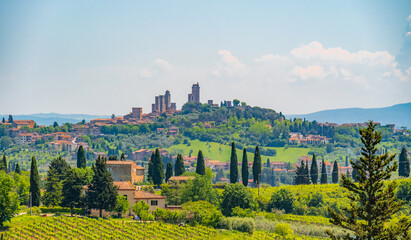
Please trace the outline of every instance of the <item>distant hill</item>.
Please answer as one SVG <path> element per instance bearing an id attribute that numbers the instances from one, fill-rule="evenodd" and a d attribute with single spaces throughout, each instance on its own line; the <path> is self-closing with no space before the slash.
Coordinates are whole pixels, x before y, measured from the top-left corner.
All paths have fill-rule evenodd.
<path id="1" fill-rule="evenodd" d="M 98 118 L 108 118 L 111 116 L 99 115 L 75 114 L 69 114 L 47 113 L 37 113 L 39 114 L 17 115 L 13 115 L 13 119 L 16 120 L 33 120 L 39 125 L 47 125 L 45 126 L 51 125 L 55 122 L 56 122 L 60 125 L 64 123 L 77 123 L 82 121 L 83 119 L 87 121 Z M 0 119 L 4 117 L 7 121 L 9 115 L 0 115 Z"/>
<path id="2" fill-rule="evenodd" d="M 344 123 L 354 123 L 365 122 L 371 120 L 378 122 L 382 124 L 395 124 L 397 129 L 404 126 L 410 129 L 411 127 L 411 102 L 409 103 L 399 104 L 388 107 L 380 108 L 350 108 L 342 109 L 326 110 L 312 113 L 308 114 L 294 115 L 286 115 L 287 118 L 304 118 L 311 121 L 315 120 L 318 122 L 329 122 L 341 124 Z"/>

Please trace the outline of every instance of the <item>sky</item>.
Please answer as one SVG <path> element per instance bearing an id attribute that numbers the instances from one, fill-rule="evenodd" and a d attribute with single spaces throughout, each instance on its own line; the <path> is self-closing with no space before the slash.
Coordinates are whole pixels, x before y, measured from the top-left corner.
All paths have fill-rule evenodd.
<path id="1" fill-rule="evenodd" d="M 14 1 L 0 0 L 0 114 L 63 113 L 108 114 L 124 115 L 130 112 L 132 107 L 143 107 L 144 114 L 150 112 L 154 97 L 170 89 L 172 101 L 180 108 L 186 102 L 193 83 L 199 82 L 201 102 L 238 99 L 252 106 L 270 108 L 283 113 L 303 114 L 328 109 L 355 107 L 383 107 L 411 101 L 411 0 L 387 1 L 309 1 L 243 1 L 239 0 L 213 1 L 85 1 L 81 0 L 63 1 Z"/>

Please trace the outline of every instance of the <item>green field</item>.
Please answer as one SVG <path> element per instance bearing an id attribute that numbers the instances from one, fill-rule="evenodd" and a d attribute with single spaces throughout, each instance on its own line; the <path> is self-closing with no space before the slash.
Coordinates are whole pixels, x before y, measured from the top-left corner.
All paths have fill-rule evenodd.
<path id="1" fill-rule="evenodd" d="M 231 146 L 212 142 L 202 142 L 198 140 L 190 141 L 190 147 L 186 144 L 182 144 L 174 145 L 165 149 L 174 154 L 180 153 L 184 155 L 188 156 L 192 149 L 192 155 L 196 156 L 199 150 L 203 151 L 204 156 L 209 158 L 212 160 L 218 160 L 222 162 L 226 162 L 230 160 Z M 277 155 L 275 157 L 271 156 L 266 156 L 262 155 L 262 160 L 264 164 L 268 157 L 272 161 L 278 161 L 294 163 L 297 162 L 298 158 L 302 156 L 307 155 L 310 149 L 308 148 L 301 148 L 267 147 L 267 149 L 274 149 L 277 151 Z M 241 162 L 242 156 L 242 151 L 237 150 L 238 161 Z M 254 156 L 255 155 L 251 153 L 247 153 L 248 161 L 252 161 Z"/>

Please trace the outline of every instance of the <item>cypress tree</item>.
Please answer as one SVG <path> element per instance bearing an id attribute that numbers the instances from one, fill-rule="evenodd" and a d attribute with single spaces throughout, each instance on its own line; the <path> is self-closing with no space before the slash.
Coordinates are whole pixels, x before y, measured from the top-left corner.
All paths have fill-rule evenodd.
<path id="1" fill-rule="evenodd" d="M 153 164 L 155 156 L 154 152 L 153 151 L 149 161 L 148 166 L 148 172 L 147 181 L 153 181 Z"/>
<path id="2" fill-rule="evenodd" d="M 7 166 L 8 168 L 6 157 L 4 154 L 1 162 L 0 165 L 0 170 L 3 170 L 6 174 L 8 171 Z"/>
<path id="3" fill-rule="evenodd" d="M 349 164 L 348 163 L 348 156 L 346 156 L 345 159 L 345 165 L 347 168 Z"/>
<path id="4" fill-rule="evenodd" d="M 311 166 L 310 173 L 311 181 L 313 184 L 317 184 L 318 176 L 319 173 L 316 159 L 315 154 L 313 154 L 313 156 Z"/>
<path id="5" fill-rule="evenodd" d="M 157 148 L 154 155 L 154 160 L 152 164 L 152 176 L 153 182 L 154 184 L 159 186 L 163 183 L 164 175 L 164 164 L 162 161 L 160 153 L 158 148 Z"/>
<path id="6" fill-rule="evenodd" d="M 68 207 L 70 208 L 71 216 L 73 216 L 73 209 L 76 207 L 80 207 L 81 205 L 83 185 L 83 180 L 82 178 L 76 170 L 77 169 L 69 169 L 67 173 L 66 177 L 62 184 L 62 201 L 61 205 L 64 207 Z"/>
<path id="7" fill-rule="evenodd" d="M 271 168 L 271 164 L 269 158 L 267 158 L 266 166 L 267 168 Z"/>
<path id="8" fill-rule="evenodd" d="M 358 181 L 357 179 L 358 173 L 356 169 L 354 168 L 353 168 L 352 172 L 351 176 L 352 175 L 353 182 L 357 182 Z M 352 166 L 354 162 L 352 161 L 350 161 L 350 162 Z M 355 163 L 355 164 L 359 164 L 356 160 Z"/>
<path id="9" fill-rule="evenodd" d="M 31 163 L 30 176 L 30 191 L 32 198 L 32 206 L 39 206 L 40 204 L 40 197 L 41 199 L 40 190 L 40 180 L 38 172 L 36 160 L 34 156 L 33 155 Z"/>
<path id="10" fill-rule="evenodd" d="M 122 152 L 120 160 L 122 161 L 126 161 L 125 154 L 123 153 Z"/>
<path id="11" fill-rule="evenodd" d="M 242 167 L 242 179 L 243 185 L 247 187 L 248 185 L 248 179 L 249 175 L 248 166 L 248 162 L 246 148 L 243 149 Z"/>
<path id="12" fill-rule="evenodd" d="M 205 175 L 205 163 L 202 151 L 200 150 L 199 149 L 197 160 L 196 173 L 201 175 Z"/>
<path id="13" fill-rule="evenodd" d="M 262 169 L 261 162 L 261 157 L 260 152 L 258 146 L 256 146 L 254 157 L 253 166 L 252 168 L 253 172 L 253 180 L 255 184 L 256 185 L 260 184 L 261 174 Z"/>
<path id="14" fill-rule="evenodd" d="M 308 167 L 308 163 L 306 161 L 304 175 L 305 184 L 310 184 L 310 180 Z"/>
<path id="15" fill-rule="evenodd" d="M 309 184 L 309 182 L 308 169 L 304 161 L 301 161 L 301 162 L 300 166 L 297 166 L 296 170 L 296 174 L 294 182 L 295 185 Z"/>
<path id="16" fill-rule="evenodd" d="M 389 182 L 387 181 L 396 170 L 398 166 L 395 160 L 395 154 L 391 155 L 387 152 L 381 155 L 376 155 L 377 149 L 377 145 L 382 141 L 381 132 L 376 131 L 374 122 L 370 121 L 367 128 L 359 130 L 361 137 L 361 142 L 365 145 L 361 149 L 361 156 L 356 163 L 351 161 L 352 167 L 357 170 L 358 174 L 357 179 L 359 183 L 353 183 L 349 177 L 342 176 L 341 181 L 341 185 L 349 191 L 348 196 L 350 202 L 347 208 L 337 212 L 329 207 L 331 218 L 330 222 L 345 229 L 352 231 L 345 235 L 343 239 L 408 239 L 408 232 L 411 225 L 411 219 L 407 216 L 401 216 L 395 221 L 391 221 L 392 217 L 399 211 L 403 203 L 402 201 L 398 201 L 396 195 L 396 190 L 398 183 L 394 181 Z M 333 239 L 337 239 L 330 231 L 326 231 Z"/>
<path id="17" fill-rule="evenodd" d="M 2 123 L 5 123 L 5 118 L 3 116 L 2 121 Z"/>
<path id="18" fill-rule="evenodd" d="M 20 163 L 17 163 L 15 168 L 15 172 L 18 174 L 21 174 L 21 170 L 19 164 Z"/>
<path id="19" fill-rule="evenodd" d="M 338 183 L 339 177 L 339 173 L 338 164 L 336 160 L 335 160 L 333 165 L 332 176 L 332 182 L 335 183 L 333 184 Z"/>
<path id="20" fill-rule="evenodd" d="M 173 176 L 173 167 L 171 162 L 168 162 L 167 165 L 166 169 L 166 173 L 165 182 L 167 182 L 170 177 Z"/>
<path id="21" fill-rule="evenodd" d="M 93 178 L 91 182 L 88 186 L 87 195 L 87 202 L 90 209 L 100 209 L 100 217 L 102 217 L 102 210 L 110 210 L 115 208 L 118 191 L 117 187 L 113 185 L 113 179 L 110 172 L 107 170 L 106 163 L 107 159 L 99 156 L 96 161 L 96 164 L 91 167 L 94 173 Z"/>
<path id="22" fill-rule="evenodd" d="M 328 178 L 327 174 L 326 167 L 324 160 L 325 159 L 322 159 L 322 163 L 321 176 L 321 181 L 320 179 L 321 184 L 327 184 L 328 182 Z"/>
<path id="23" fill-rule="evenodd" d="M 9 123 L 13 123 L 13 119 L 12 115 L 9 115 L 8 121 Z"/>
<path id="24" fill-rule="evenodd" d="M 177 157 L 175 164 L 175 171 L 174 169 L 175 176 L 181 176 L 185 171 L 184 162 L 183 158 L 181 154 L 178 154 Z"/>
<path id="25" fill-rule="evenodd" d="M 407 156 L 407 152 L 405 148 L 402 148 L 402 150 L 399 157 L 399 171 L 398 169 L 399 176 L 408 177 L 409 177 L 410 171 L 410 163 Z"/>
<path id="26" fill-rule="evenodd" d="M 230 183 L 236 183 L 238 179 L 238 164 L 236 151 L 235 147 L 235 143 L 233 141 L 232 144 L 231 152 L 230 165 Z"/>
<path id="27" fill-rule="evenodd" d="M 79 149 L 78 147 L 77 158 L 77 167 L 80 168 L 86 168 L 86 159 L 84 150 L 82 145 L 80 145 Z"/>

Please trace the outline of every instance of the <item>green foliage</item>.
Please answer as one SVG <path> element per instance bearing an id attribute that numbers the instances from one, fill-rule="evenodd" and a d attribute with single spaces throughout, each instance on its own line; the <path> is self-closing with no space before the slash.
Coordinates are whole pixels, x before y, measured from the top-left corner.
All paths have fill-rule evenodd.
<path id="1" fill-rule="evenodd" d="M 192 201 L 194 202 L 189 202 L 182 204 L 182 208 L 189 213 L 192 214 L 192 220 L 194 223 L 198 223 L 206 226 L 217 227 L 222 217 L 221 211 L 218 210 L 214 205 L 207 201 Z"/>
<path id="2" fill-rule="evenodd" d="M 64 207 L 69 207 L 70 209 L 71 215 L 73 215 L 73 209 L 76 207 L 81 207 L 82 205 L 83 199 L 84 197 L 82 193 L 83 187 L 83 185 L 85 181 L 82 177 L 81 171 L 78 171 L 78 169 L 68 169 L 66 176 L 62 184 L 62 201 L 61 205 Z M 94 194 L 92 193 L 93 196 L 98 196 L 97 192 Z M 98 181 L 94 181 L 95 184 Z"/>
<path id="3" fill-rule="evenodd" d="M 399 184 L 397 194 L 397 198 L 401 200 L 405 201 L 408 203 L 410 203 L 411 199 L 411 181 L 409 180 L 405 181 L 403 181 Z"/>
<path id="4" fill-rule="evenodd" d="M 117 196 L 116 201 L 116 205 L 114 209 L 114 211 L 119 213 L 119 214 L 123 215 L 129 210 L 130 206 L 130 205 L 129 201 L 128 201 L 126 196 L 118 195 Z"/>
<path id="5" fill-rule="evenodd" d="M 293 210 L 294 196 L 292 192 L 290 190 L 286 189 L 280 189 L 280 190 L 274 193 L 273 194 L 270 201 L 268 210 L 270 211 L 273 209 L 283 210 L 287 213 L 291 213 Z"/>
<path id="6" fill-rule="evenodd" d="M 262 162 L 261 161 L 261 157 L 258 146 L 256 146 L 254 157 L 253 166 L 252 168 L 253 172 L 253 178 L 254 182 L 256 185 L 260 184 L 261 174 L 261 166 Z"/>
<path id="7" fill-rule="evenodd" d="M 257 204 L 254 202 L 253 198 L 253 194 L 243 185 L 239 183 L 235 183 L 235 184 L 226 185 L 222 194 L 222 201 L 220 205 L 222 212 L 225 216 L 231 216 L 232 212 L 232 209 L 238 206 L 239 207 L 244 209 L 248 208 L 253 209 L 255 209 Z"/>
<path id="8" fill-rule="evenodd" d="M 40 191 L 40 179 L 37 168 L 36 158 L 33 156 L 31 161 L 30 180 L 30 190 L 32 201 L 32 206 L 40 206 L 40 197 L 41 199 Z"/>
<path id="9" fill-rule="evenodd" d="M 173 210 L 157 208 L 153 213 L 155 220 L 159 221 L 160 220 L 164 222 L 170 222 L 174 224 L 182 221 L 186 221 L 187 217 L 187 213 L 186 211 L 178 210 Z"/>
<path id="10" fill-rule="evenodd" d="M 334 184 L 338 183 L 339 179 L 339 170 L 337 161 L 334 161 L 332 172 L 332 181 Z"/>
<path id="11" fill-rule="evenodd" d="M 165 182 L 167 182 L 170 177 L 173 176 L 173 167 L 171 162 L 168 162 L 167 164 L 166 171 Z"/>
<path id="12" fill-rule="evenodd" d="M 147 185 L 149 186 L 143 186 L 142 189 L 144 191 L 152 193 L 155 193 L 155 190 L 153 186 L 151 185 Z"/>
<path id="13" fill-rule="evenodd" d="M 201 150 L 199 150 L 197 159 L 196 172 L 197 174 L 204 175 L 205 173 L 205 163 L 203 154 Z"/>
<path id="14" fill-rule="evenodd" d="M 219 226 L 222 228 L 230 230 L 236 230 L 242 232 L 248 233 L 251 235 L 254 233 L 255 227 L 254 219 L 250 218 L 232 217 L 224 217 L 220 222 Z"/>
<path id="15" fill-rule="evenodd" d="M 248 163 L 246 149 L 245 147 L 243 150 L 242 168 L 242 182 L 245 187 L 249 186 L 248 185 L 248 179 L 249 175 L 248 168 Z"/>
<path id="16" fill-rule="evenodd" d="M 323 158 L 322 160 L 321 175 L 321 181 L 320 179 L 321 184 L 327 184 L 328 182 L 328 178 L 326 168 L 326 166 Z"/>
<path id="17" fill-rule="evenodd" d="M 28 175 L 28 172 L 24 172 L 23 174 L 12 173 L 12 176 L 14 180 L 15 184 L 14 189 L 17 194 L 18 194 L 18 197 L 20 204 L 28 205 L 29 203 L 29 197 L 30 183 L 30 179 Z"/>
<path id="18" fill-rule="evenodd" d="M 77 156 L 77 167 L 80 168 L 85 168 L 87 166 L 85 153 L 82 145 L 80 145 L 78 149 Z"/>
<path id="19" fill-rule="evenodd" d="M 315 154 L 314 153 L 312 160 L 310 172 L 311 181 L 313 184 L 317 184 L 318 176 L 319 173 L 316 159 Z"/>
<path id="20" fill-rule="evenodd" d="M 107 170 L 106 163 L 106 159 L 99 156 L 96 161 L 96 164 L 92 166 L 94 174 L 93 178 L 91 182 L 88 186 L 87 195 L 87 199 L 88 207 L 92 209 L 94 208 L 100 210 L 100 217 L 102 217 L 102 210 L 111 210 L 115 207 L 118 190 L 113 184 L 113 179 L 110 172 Z"/>
<path id="21" fill-rule="evenodd" d="M 275 227 L 275 233 L 279 234 L 281 236 L 285 237 L 290 236 L 294 234 L 294 232 L 290 227 L 288 224 L 284 223 L 278 223 Z"/>
<path id="22" fill-rule="evenodd" d="M 397 201 L 395 194 L 397 183 L 393 181 L 384 186 L 383 181 L 389 179 L 392 173 L 396 171 L 398 166 L 394 159 L 395 155 L 391 155 L 387 153 L 380 155 L 376 155 L 377 147 L 381 140 L 381 132 L 376 131 L 374 122 L 370 121 L 367 128 L 359 130 L 361 135 L 361 141 L 363 144 L 361 156 L 356 164 L 351 161 L 352 167 L 358 171 L 358 184 L 353 183 L 351 179 L 343 175 L 341 181 L 342 186 L 350 191 L 349 197 L 351 206 L 345 209 L 343 214 L 330 208 L 329 210 L 332 218 L 331 222 L 336 225 L 352 231 L 345 236 L 345 239 L 394 239 L 403 238 L 407 233 L 411 225 L 411 219 L 408 217 L 403 217 L 394 225 L 389 225 L 390 218 L 401 209 L 402 202 Z M 334 237 L 330 231 L 327 233 Z"/>
<path id="23" fill-rule="evenodd" d="M 4 150 L 10 147 L 10 145 L 14 144 L 13 143 L 12 139 L 8 136 L 2 136 L 0 139 L 0 150 Z"/>
<path id="24" fill-rule="evenodd" d="M 294 180 L 295 185 L 310 184 L 310 180 L 308 172 L 308 164 L 307 164 L 303 161 L 301 161 L 301 165 L 299 166 L 297 166 L 296 171 L 295 182 Z"/>
<path id="25" fill-rule="evenodd" d="M 162 160 L 161 161 L 161 157 L 158 147 L 155 151 L 154 158 L 151 168 L 152 168 L 152 179 L 154 184 L 158 186 L 159 186 L 163 183 L 164 175 L 164 164 Z"/>
<path id="26" fill-rule="evenodd" d="M 13 191 L 14 185 L 15 184 L 12 178 L 2 171 L 0 171 L 0 227 L 3 227 L 4 222 L 9 221 L 18 212 L 18 208 L 19 204 L 18 195 Z"/>
<path id="27" fill-rule="evenodd" d="M 233 208 L 232 211 L 232 216 L 243 217 L 249 217 L 254 218 L 256 215 L 255 211 L 252 211 L 254 210 L 247 208 L 249 209 L 243 209 L 237 206 L 238 207 Z"/>
<path id="28" fill-rule="evenodd" d="M 213 187 L 211 179 L 209 176 L 198 176 L 193 180 L 191 180 L 187 181 L 187 183 L 183 185 L 181 198 L 181 202 L 186 203 L 184 202 L 195 201 L 207 201 L 213 204 L 216 204 L 218 200 L 217 197 L 217 193 L 215 189 Z"/>
<path id="29" fill-rule="evenodd" d="M 6 157 L 4 154 L 2 160 L 0 163 L 0 171 L 5 171 L 3 172 L 8 173 L 8 171 L 7 166 L 8 168 Z"/>
<path id="30" fill-rule="evenodd" d="M 147 181 L 150 182 L 153 180 L 153 164 L 155 156 L 154 152 L 152 152 L 148 165 L 148 170 Z"/>
<path id="31" fill-rule="evenodd" d="M 161 185 L 161 194 L 162 196 L 166 196 L 166 204 L 169 205 L 180 205 L 181 203 L 182 188 L 180 183 L 172 182 L 169 184 L 166 183 Z"/>
<path id="32" fill-rule="evenodd" d="M 180 175 L 184 174 L 185 170 L 183 158 L 181 154 L 178 154 L 176 159 L 174 172 L 175 176 L 182 176 Z"/>
<path id="33" fill-rule="evenodd" d="M 399 157 L 399 167 L 398 172 L 399 176 L 408 177 L 410 176 L 410 163 L 407 156 L 407 152 L 405 148 L 402 148 L 402 150 Z"/>
<path id="34" fill-rule="evenodd" d="M 21 174 L 21 171 L 19 163 L 17 163 L 15 169 L 15 173 L 20 174 Z"/>
<path id="35" fill-rule="evenodd" d="M 142 221 L 153 220 L 154 216 L 150 214 L 150 206 L 144 201 L 139 201 L 135 203 L 132 208 L 132 212 L 139 217 Z"/>
<path id="36" fill-rule="evenodd" d="M 62 184 L 58 176 L 57 170 L 54 168 L 50 167 L 50 168 L 47 175 L 45 187 L 46 187 L 46 191 L 43 197 L 43 201 L 44 205 L 49 206 L 59 206 L 61 202 L 62 198 Z"/>
<path id="37" fill-rule="evenodd" d="M 238 164 L 236 151 L 235 144 L 236 143 L 232 142 L 231 154 L 230 163 L 230 182 L 232 183 L 236 183 L 238 180 Z"/>

